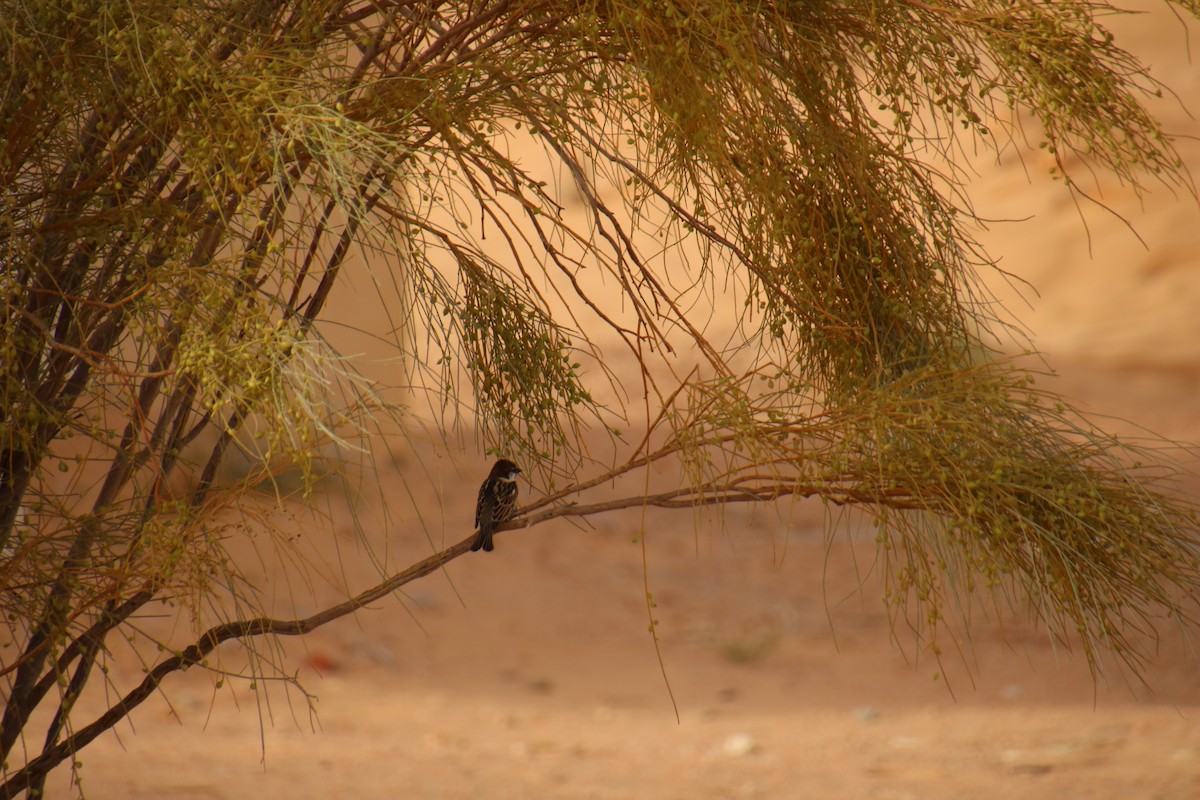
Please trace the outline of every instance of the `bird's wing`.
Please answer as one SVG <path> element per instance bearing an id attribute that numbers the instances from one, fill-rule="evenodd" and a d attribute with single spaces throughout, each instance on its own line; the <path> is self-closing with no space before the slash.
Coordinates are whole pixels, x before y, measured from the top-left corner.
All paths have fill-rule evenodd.
<path id="1" fill-rule="evenodd" d="M 484 499 L 484 488 L 486 485 L 486 481 L 483 487 L 482 485 L 477 498 L 477 502 L 475 512 L 475 527 L 478 528 Z"/>

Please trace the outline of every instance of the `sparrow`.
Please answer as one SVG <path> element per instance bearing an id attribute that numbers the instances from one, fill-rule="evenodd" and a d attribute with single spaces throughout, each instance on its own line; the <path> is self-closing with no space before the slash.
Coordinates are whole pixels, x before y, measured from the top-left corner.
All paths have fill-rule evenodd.
<path id="1" fill-rule="evenodd" d="M 515 480 L 521 469 L 508 459 L 501 459 L 496 462 L 487 478 L 482 484 L 479 491 L 476 510 L 475 524 L 478 528 L 478 535 L 471 547 L 471 551 L 493 551 L 493 536 L 496 526 L 512 518 L 517 506 L 518 490 Z"/>

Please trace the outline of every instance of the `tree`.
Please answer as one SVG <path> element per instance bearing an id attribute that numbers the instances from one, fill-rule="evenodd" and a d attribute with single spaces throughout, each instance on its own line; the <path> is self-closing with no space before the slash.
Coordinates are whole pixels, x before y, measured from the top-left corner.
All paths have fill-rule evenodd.
<path id="1" fill-rule="evenodd" d="M 495 451 L 518 456 L 548 490 L 510 527 L 641 503 L 684 508 L 803 495 L 863 508 L 877 523 L 890 596 L 932 648 L 947 605 L 982 590 L 1027 597 L 1056 636 L 1078 639 L 1088 660 L 1110 651 L 1139 669 L 1141 635 L 1166 618 L 1189 619 L 1200 588 L 1194 507 L 1160 486 L 1163 471 L 1041 390 L 995 347 L 1015 337 L 986 301 L 976 275 L 992 265 L 971 239 L 972 213 L 954 157 L 961 136 L 987 147 L 1027 134 L 1052 153 L 1066 191 L 1087 198 L 1075 175 L 1095 169 L 1192 188 L 1165 134 L 1140 101 L 1160 89 L 1100 24 L 1110 5 L 1078 2 L 762 2 L 311 0 L 196 3 L 192 0 L 51 3 L 4 0 L 2 337 L 0 341 L 0 589 L 11 642 L 3 651 L 7 695 L 0 737 L 5 796 L 40 795 L 47 773 L 133 710 L 172 671 L 200 664 L 220 641 L 309 632 L 464 553 L 470 538 L 306 620 L 274 620 L 240 607 L 224 621 L 195 611 L 196 643 L 169 650 L 97 720 L 74 720 L 75 702 L 138 612 L 161 600 L 238 591 L 216 513 L 288 463 L 313 480 L 320 441 L 350 448 L 384 418 L 411 425 L 326 344 L 319 329 L 331 290 L 368 250 L 385 256 L 407 312 L 392 344 L 448 416 L 473 402 L 481 440 Z M 620 408 L 599 403 L 582 363 L 596 364 L 599 330 L 617 337 L 646 367 L 633 436 L 620 438 Z M 729 285 L 746 310 L 736 346 L 710 343 L 689 304 L 695 293 Z M 588 502 L 586 490 L 664 459 L 678 459 L 684 483 L 603 503 Z M 518 128 L 539 139 L 571 175 L 573 186 L 556 188 L 510 156 L 505 145 Z M 652 256 L 653 238 L 691 241 L 696 259 L 686 277 Z M 590 461 L 579 442 L 586 426 L 608 428 L 618 442 L 611 462 Z M 220 466 L 239 447 L 256 450 L 259 465 L 243 482 L 220 481 Z M 654 365 L 674 366 L 679 341 L 699 356 L 697 369 L 670 383 Z M 561 205 L 570 190 L 585 199 L 590 227 L 573 226 Z M 593 290 L 597 278 L 617 283 L 625 305 L 607 306 Z M 605 183 L 625 187 L 623 208 L 602 200 Z M 505 241 L 507 256 L 489 255 L 479 238 Z"/>

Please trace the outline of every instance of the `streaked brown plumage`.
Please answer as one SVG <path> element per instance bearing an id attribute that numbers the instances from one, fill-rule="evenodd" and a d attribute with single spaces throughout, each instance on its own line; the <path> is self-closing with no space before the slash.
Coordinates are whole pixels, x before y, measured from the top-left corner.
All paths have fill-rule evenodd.
<path id="1" fill-rule="evenodd" d="M 481 485 L 478 496 L 475 520 L 475 524 L 478 528 L 478 535 L 470 549 L 474 551 L 481 549 L 485 551 L 492 551 L 494 547 L 493 538 L 495 527 L 511 518 L 517 508 L 518 488 L 515 481 L 516 477 L 521 471 L 514 463 L 506 459 L 500 459 L 494 465 L 488 477 Z"/>

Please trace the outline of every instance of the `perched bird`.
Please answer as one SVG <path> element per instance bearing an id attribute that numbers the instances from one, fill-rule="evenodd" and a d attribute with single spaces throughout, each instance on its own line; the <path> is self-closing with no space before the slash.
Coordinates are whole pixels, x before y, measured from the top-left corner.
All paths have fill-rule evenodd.
<path id="1" fill-rule="evenodd" d="M 494 465 L 488 477 L 481 485 L 478 496 L 475 523 L 478 528 L 478 535 L 471 547 L 471 551 L 493 551 L 493 536 L 496 526 L 512 518 L 517 506 L 518 490 L 515 477 L 522 471 L 513 462 L 501 458 Z"/>

